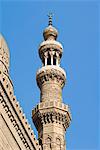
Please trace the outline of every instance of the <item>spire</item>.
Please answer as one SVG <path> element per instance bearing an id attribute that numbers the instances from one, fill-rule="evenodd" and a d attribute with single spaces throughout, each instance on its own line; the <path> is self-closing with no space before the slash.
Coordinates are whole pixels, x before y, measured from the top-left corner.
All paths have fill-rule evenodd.
<path id="1" fill-rule="evenodd" d="M 49 20 L 48 25 L 52 25 L 52 21 L 53 13 L 49 12 L 48 16 L 49 18 Z"/>

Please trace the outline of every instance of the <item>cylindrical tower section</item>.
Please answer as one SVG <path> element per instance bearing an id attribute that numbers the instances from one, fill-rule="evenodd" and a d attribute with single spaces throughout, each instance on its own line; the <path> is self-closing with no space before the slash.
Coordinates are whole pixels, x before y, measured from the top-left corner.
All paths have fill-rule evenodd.
<path id="1" fill-rule="evenodd" d="M 66 79 L 66 74 L 64 70 L 60 67 L 55 65 L 49 65 L 45 66 L 38 70 L 36 77 L 38 86 L 39 86 L 41 92 L 41 96 L 40 98 L 41 102 L 48 101 L 48 100 L 57 101 L 61 102 L 62 100 L 62 89 L 65 83 Z"/>

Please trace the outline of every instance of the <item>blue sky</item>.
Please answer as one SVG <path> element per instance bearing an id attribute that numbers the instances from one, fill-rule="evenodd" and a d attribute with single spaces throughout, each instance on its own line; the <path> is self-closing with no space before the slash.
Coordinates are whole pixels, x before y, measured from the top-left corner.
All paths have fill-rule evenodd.
<path id="1" fill-rule="evenodd" d="M 31 111 L 39 102 L 39 90 L 36 83 L 36 71 L 41 67 L 41 63 L 40 59 L 38 55 L 38 45 L 42 42 L 43 38 L 42 34 L 44 29 L 48 24 L 48 19 L 47 15 L 49 11 L 54 13 L 53 21 L 53 25 L 58 29 L 59 33 L 58 40 L 63 44 L 64 48 L 63 56 L 61 62 L 61 66 L 66 70 L 67 74 L 67 82 L 63 90 L 63 99 L 64 103 L 69 104 L 71 108 L 72 117 L 72 121 L 70 126 L 67 131 L 66 137 L 68 150 L 97 150 L 100 148 L 99 145 L 99 3 L 95 0 L 82 0 L 84 1 L 76 0 L 64 1 L 59 0 L 51 1 L 47 0 L 43 1 L 21 0 L 14 1 L 0 0 L 0 31 L 5 38 L 8 44 L 10 51 L 10 75 L 14 85 L 15 94 L 23 109 L 33 129 L 34 127 L 31 118 Z M 35 134 L 37 134 L 36 130 L 34 129 Z"/>

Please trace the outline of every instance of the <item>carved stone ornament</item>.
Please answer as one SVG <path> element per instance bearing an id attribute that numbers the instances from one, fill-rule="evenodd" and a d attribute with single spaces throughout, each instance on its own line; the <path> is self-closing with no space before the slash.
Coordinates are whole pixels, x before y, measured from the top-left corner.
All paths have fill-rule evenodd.
<path id="1" fill-rule="evenodd" d="M 64 85 L 66 80 L 66 76 L 65 71 L 61 68 L 57 66 L 45 66 L 41 68 L 37 73 L 36 77 L 37 83 L 40 89 L 41 87 L 44 83 L 48 81 L 49 82 L 54 81 L 52 82 L 57 82 L 62 88 Z"/>
<path id="2" fill-rule="evenodd" d="M 18 134 L 18 135 L 23 143 L 25 145 L 26 149 L 31 150 L 31 149 L 24 136 L 24 135 L 21 130 L 20 127 L 17 122 L 15 118 L 14 117 L 14 116 L 11 111 L 9 107 L 6 102 L 1 93 L 0 94 L 0 103 L 1 103 L 3 108 L 8 116 L 10 120 L 13 125 L 13 126 Z"/>
<path id="3" fill-rule="evenodd" d="M 66 116 L 63 112 L 61 113 L 60 113 L 54 110 L 51 111 L 43 113 L 40 113 L 38 110 L 33 116 L 33 121 L 35 125 L 37 128 L 38 129 L 41 127 L 39 126 L 43 126 L 45 124 L 54 123 L 55 122 L 63 125 L 63 126 L 65 130 L 69 127 L 71 119 L 68 113 L 69 112 L 66 112 Z"/>

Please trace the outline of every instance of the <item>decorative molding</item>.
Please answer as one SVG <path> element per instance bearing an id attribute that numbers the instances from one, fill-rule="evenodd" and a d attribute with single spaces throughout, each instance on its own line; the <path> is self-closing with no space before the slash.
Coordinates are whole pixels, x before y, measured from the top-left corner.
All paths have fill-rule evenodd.
<path id="1" fill-rule="evenodd" d="M 54 123 L 55 122 L 63 125 L 64 129 L 66 130 L 69 126 L 71 119 L 67 111 L 66 113 L 62 111 L 63 112 L 58 112 L 56 108 L 53 109 L 53 107 L 51 111 L 47 111 L 43 113 L 42 114 L 39 110 L 34 114 L 33 114 L 32 118 L 33 116 L 33 121 L 37 129 L 38 129 L 44 125 L 45 124 Z"/>
<path id="2" fill-rule="evenodd" d="M 57 66 L 53 66 L 51 65 L 49 66 L 45 66 L 38 70 L 36 77 L 37 81 L 37 83 L 40 89 L 41 89 L 42 86 L 45 82 L 50 81 L 48 82 L 53 81 L 55 82 L 56 80 L 56 84 L 57 83 L 63 88 L 64 85 L 66 80 L 66 75 L 63 69 Z"/>
<path id="3" fill-rule="evenodd" d="M 16 119 L 13 114 L 14 112 L 13 113 L 11 109 L 12 107 L 14 111 L 17 116 L 15 117 L 18 117 L 19 122 L 20 122 L 22 127 L 26 133 L 26 135 L 28 138 L 31 144 L 32 146 L 33 144 L 34 149 L 38 150 L 42 148 L 39 145 L 37 140 L 35 139 L 33 131 L 30 126 L 26 119 L 26 118 L 23 112 L 22 113 L 22 108 L 20 107 L 18 102 L 15 97 L 14 95 L 13 97 L 13 92 L 11 96 L 9 93 L 9 89 L 7 90 L 8 89 L 4 86 L 7 84 L 2 84 L 0 80 L 0 103 L 5 111 L 8 117 L 13 125 L 13 126 L 15 129 L 17 133 L 24 145 L 25 145 L 26 149 L 31 150 L 31 148 L 28 143 L 27 140 L 24 135 L 21 128 L 20 127 L 17 120 Z M 11 108 L 9 107 L 8 102 L 9 101 L 12 106 L 11 107 Z M 8 100 L 6 100 L 6 97 L 8 97 Z M 5 83 L 5 80 L 4 81 Z M 6 90 L 8 91 L 5 91 Z"/>
<path id="4" fill-rule="evenodd" d="M 8 117 L 13 125 L 13 126 L 18 134 L 20 138 L 24 145 L 25 145 L 26 149 L 31 150 L 31 149 L 23 134 L 18 124 L 11 111 L 9 107 L 1 94 L 0 92 L 0 103 L 1 103 L 3 108 L 8 116 Z"/>

